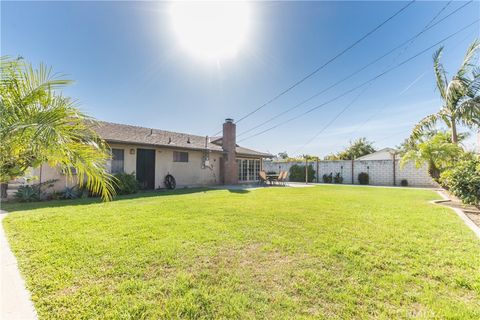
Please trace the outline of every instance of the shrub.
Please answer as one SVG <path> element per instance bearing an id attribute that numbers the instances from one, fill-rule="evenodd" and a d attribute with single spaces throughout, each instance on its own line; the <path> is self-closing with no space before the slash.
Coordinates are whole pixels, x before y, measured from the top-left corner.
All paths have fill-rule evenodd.
<path id="1" fill-rule="evenodd" d="M 339 184 L 343 183 L 343 178 L 340 173 L 336 173 L 333 179 L 333 182 L 337 184 Z"/>
<path id="2" fill-rule="evenodd" d="M 368 173 L 362 172 L 358 175 L 358 178 L 359 184 L 364 185 L 368 185 L 369 183 L 369 177 Z"/>
<path id="3" fill-rule="evenodd" d="M 137 193 L 140 187 L 138 181 L 137 181 L 134 173 L 129 174 L 125 173 L 118 173 L 114 175 L 117 181 L 116 182 L 115 189 L 117 194 L 122 195 Z"/>
<path id="4" fill-rule="evenodd" d="M 402 187 L 403 186 L 405 187 L 408 186 L 408 181 L 406 179 L 402 179 L 400 183 Z"/>
<path id="5" fill-rule="evenodd" d="M 43 198 L 45 193 L 44 191 L 49 188 L 53 187 L 54 183 L 59 179 L 53 179 L 37 184 L 20 186 L 14 196 L 18 201 L 22 202 L 26 202 L 39 201 Z"/>
<path id="6" fill-rule="evenodd" d="M 63 191 L 61 197 L 63 199 L 76 199 L 81 195 L 81 191 L 75 186 L 73 187 L 66 187 Z"/>
<path id="7" fill-rule="evenodd" d="M 40 193 L 38 187 L 27 185 L 23 186 L 20 186 L 14 196 L 18 201 L 23 202 L 28 202 L 39 201 L 40 199 Z"/>
<path id="8" fill-rule="evenodd" d="M 473 155 L 470 155 L 461 160 L 453 167 L 443 172 L 440 177 L 440 183 L 454 195 L 460 199 L 461 199 L 464 204 L 480 205 L 480 158 Z"/>
<path id="9" fill-rule="evenodd" d="M 332 173 L 328 174 L 330 175 L 324 174 L 322 177 L 323 182 L 326 183 L 332 183 Z"/>
<path id="10" fill-rule="evenodd" d="M 304 182 L 305 182 L 305 167 L 304 165 L 300 165 L 294 164 L 296 165 L 291 166 L 289 172 L 289 181 Z M 315 176 L 315 170 L 314 170 L 312 165 L 308 165 L 308 182 L 312 182 L 314 180 Z"/>

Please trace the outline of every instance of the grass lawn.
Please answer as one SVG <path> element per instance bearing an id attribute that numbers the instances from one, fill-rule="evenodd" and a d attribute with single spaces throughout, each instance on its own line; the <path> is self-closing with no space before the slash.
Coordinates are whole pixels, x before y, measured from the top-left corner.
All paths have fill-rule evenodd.
<path id="1" fill-rule="evenodd" d="M 432 191 L 424 190 L 336 186 L 318 186 L 310 188 L 273 188 L 244 192 L 195 190 L 173 194 L 146 194 L 142 197 L 122 198 L 111 203 L 99 203 L 86 200 L 10 205 L 4 208 L 13 212 L 4 219 L 4 225 L 40 317 L 46 319 L 237 318 L 339 318 L 433 318 L 480 319 L 480 242 L 451 209 L 427 203 L 439 197 Z"/>

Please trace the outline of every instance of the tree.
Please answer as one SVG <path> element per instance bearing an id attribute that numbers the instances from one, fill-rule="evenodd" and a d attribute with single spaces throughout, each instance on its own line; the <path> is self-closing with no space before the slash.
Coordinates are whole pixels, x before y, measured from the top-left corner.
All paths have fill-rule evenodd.
<path id="1" fill-rule="evenodd" d="M 372 153 L 376 151 L 374 147 L 372 142 L 368 141 L 363 137 L 351 142 L 349 146 L 345 150 L 335 154 L 326 155 L 325 160 L 352 160 L 365 155 Z"/>
<path id="2" fill-rule="evenodd" d="M 440 61 L 443 50 L 443 46 L 433 54 L 434 70 L 437 88 L 443 101 L 443 105 L 437 113 L 431 114 L 422 119 L 414 128 L 412 132 L 412 138 L 418 138 L 423 132 L 433 129 L 438 121 L 443 121 L 451 132 L 451 141 L 457 145 L 458 141 L 457 125 L 463 125 L 469 128 L 478 127 L 480 123 L 480 69 L 472 63 L 480 46 L 480 42 L 476 40 L 468 48 L 462 64 L 450 82 L 448 82 L 446 72 L 443 65 Z"/>
<path id="3" fill-rule="evenodd" d="M 85 185 L 91 192 L 101 195 L 104 200 L 110 200 L 114 194 L 113 178 L 106 170 L 106 163 L 110 156 L 109 149 L 105 142 L 99 137 L 91 127 L 96 121 L 81 112 L 73 101 L 57 91 L 72 82 L 52 73 L 52 69 L 42 64 L 36 68 L 20 59 L 13 59 L 3 56 L 0 61 L 0 141 L 0 182 L 4 184 L 17 177 L 25 174 L 26 170 L 31 167 L 35 168 L 46 162 L 51 166 L 59 166 L 67 176 L 72 177 L 74 167 L 79 185 Z"/>
<path id="4" fill-rule="evenodd" d="M 402 155 L 400 164 L 403 168 L 405 164 L 410 161 L 414 162 L 415 166 L 418 168 L 427 163 L 429 175 L 437 181 L 441 173 L 445 170 L 452 167 L 463 152 L 463 150 L 458 144 L 453 143 L 451 133 L 447 131 L 441 131 L 439 132 L 428 132 L 426 133 L 416 141 L 409 139 L 404 142 L 399 150 Z M 460 135 L 460 139 L 464 139 L 465 135 Z"/>
<path id="5" fill-rule="evenodd" d="M 289 157 L 286 151 L 282 152 L 279 152 L 277 156 L 279 159 L 284 160 L 288 159 Z"/>

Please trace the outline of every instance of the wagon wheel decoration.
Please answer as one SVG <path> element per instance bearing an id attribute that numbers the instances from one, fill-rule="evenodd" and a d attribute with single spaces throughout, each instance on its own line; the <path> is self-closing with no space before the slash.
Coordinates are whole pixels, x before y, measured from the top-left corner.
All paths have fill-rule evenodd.
<path id="1" fill-rule="evenodd" d="M 175 179 L 171 174 L 167 174 L 165 177 L 164 183 L 167 189 L 172 189 L 172 190 L 176 188 L 176 183 Z"/>

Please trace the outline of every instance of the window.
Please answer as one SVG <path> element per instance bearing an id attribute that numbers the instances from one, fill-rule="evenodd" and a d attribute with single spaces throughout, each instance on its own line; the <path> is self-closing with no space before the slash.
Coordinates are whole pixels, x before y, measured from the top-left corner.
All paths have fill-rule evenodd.
<path id="1" fill-rule="evenodd" d="M 173 154 L 173 162 L 188 162 L 188 152 L 184 152 L 174 151 Z"/>
<path id="2" fill-rule="evenodd" d="M 113 174 L 120 173 L 124 172 L 124 150 L 122 149 L 112 149 L 111 173 Z"/>

